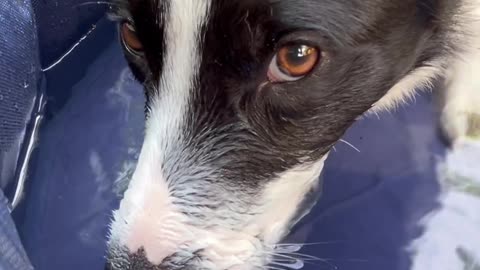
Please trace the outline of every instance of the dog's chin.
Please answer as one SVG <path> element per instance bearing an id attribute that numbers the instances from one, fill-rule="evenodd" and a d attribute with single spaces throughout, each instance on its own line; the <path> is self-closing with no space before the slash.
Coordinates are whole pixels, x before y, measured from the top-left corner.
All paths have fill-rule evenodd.
<path id="1" fill-rule="evenodd" d="M 324 165 L 325 156 L 318 162 L 294 168 L 283 173 L 263 186 L 256 196 L 252 197 L 247 194 L 242 194 L 242 189 L 231 190 L 212 186 L 212 190 L 205 192 L 226 193 L 211 199 L 224 201 L 215 208 L 209 208 L 205 205 L 216 205 L 207 197 L 200 207 L 194 204 L 184 205 L 183 198 L 174 198 L 168 186 L 164 180 L 146 178 L 149 174 L 142 170 L 141 163 L 138 167 L 121 203 L 120 208 L 114 214 L 114 220 L 111 226 L 109 246 L 110 247 L 109 262 L 111 269 L 145 269 L 137 266 L 146 262 L 154 269 L 262 269 L 271 262 L 278 244 L 289 232 L 292 226 L 310 210 L 318 192 L 319 175 Z M 243 198 L 254 198 L 246 203 Z"/>
<path id="2" fill-rule="evenodd" d="M 231 231 L 215 229 L 210 230 L 194 228 L 189 228 L 188 237 L 184 237 L 185 240 L 176 242 L 180 236 L 173 236 L 169 243 L 167 240 L 157 242 L 158 246 L 148 245 L 148 251 L 145 247 L 140 248 L 133 252 L 128 248 L 120 248 L 112 246 L 109 260 L 110 260 L 111 269 L 144 269 L 146 265 L 150 269 L 246 269 L 260 269 L 267 264 L 270 259 L 270 255 L 274 250 L 274 246 L 269 246 L 264 244 L 261 239 L 246 232 Z M 178 230 L 186 229 L 184 225 L 180 225 Z M 164 234 L 173 234 L 169 231 Z"/>

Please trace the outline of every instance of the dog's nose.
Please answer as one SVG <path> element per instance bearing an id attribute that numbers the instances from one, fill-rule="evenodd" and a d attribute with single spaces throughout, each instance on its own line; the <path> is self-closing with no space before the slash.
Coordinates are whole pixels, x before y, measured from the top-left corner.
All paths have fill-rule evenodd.
<path id="1" fill-rule="evenodd" d="M 127 256 L 123 255 L 119 257 L 115 258 L 110 258 L 106 264 L 104 269 L 107 270 L 156 270 L 161 269 L 159 265 L 155 265 L 148 260 L 144 252 L 142 251 L 135 254 L 131 254 Z"/>

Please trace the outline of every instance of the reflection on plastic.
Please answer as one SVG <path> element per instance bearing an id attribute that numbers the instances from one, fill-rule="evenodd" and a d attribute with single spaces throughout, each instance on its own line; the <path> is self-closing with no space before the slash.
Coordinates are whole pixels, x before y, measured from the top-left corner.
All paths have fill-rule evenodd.
<path id="1" fill-rule="evenodd" d="M 80 39 L 80 40 L 76 43 L 65 53 L 57 60 L 53 63 L 47 67 L 42 69 L 43 72 L 45 72 L 50 70 L 59 64 L 69 55 L 88 37 L 95 29 L 96 27 L 96 25 L 92 25 L 91 29 L 83 36 Z"/>
<path id="2" fill-rule="evenodd" d="M 33 110 L 33 116 L 31 122 L 32 127 L 28 137 L 24 144 L 25 152 L 23 158 L 19 162 L 19 169 L 18 179 L 16 179 L 17 184 L 15 189 L 13 198 L 11 200 L 11 209 L 15 209 L 18 205 L 23 197 L 24 193 L 25 186 L 25 182 L 27 178 L 28 171 L 28 167 L 30 164 L 32 154 L 38 140 L 39 129 L 43 119 L 44 109 L 46 102 L 43 93 L 40 93 L 36 101 L 36 105 Z"/>

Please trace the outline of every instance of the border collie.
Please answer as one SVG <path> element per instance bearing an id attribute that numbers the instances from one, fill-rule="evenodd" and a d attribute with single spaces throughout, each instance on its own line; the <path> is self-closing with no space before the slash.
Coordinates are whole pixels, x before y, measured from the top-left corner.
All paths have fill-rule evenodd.
<path id="1" fill-rule="evenodd" d="M 440 123 L 448 139 L 452 142 L 480 135 L 480 0 L 112 0 L 112 18 L 118 21 L 120 37 L 126 57 L 135 76 L 144 86 L 146 97 L 146 126 L 144 142 L 137 167 L 111 225 L 107 269 L 218 270 L 268 269 L 277 244 L 304 214 L 306 196 L 318 186 L 318 178 L 330 150 L 357 118 L 367 113 L 391 108 L 411 97 L 416 89 L 434 89 L 442 98 Z"/>

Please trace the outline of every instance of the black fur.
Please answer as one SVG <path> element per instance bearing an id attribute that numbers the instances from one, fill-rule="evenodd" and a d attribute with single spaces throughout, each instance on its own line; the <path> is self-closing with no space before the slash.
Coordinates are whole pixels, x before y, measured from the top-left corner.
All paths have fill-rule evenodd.
<path id="1" fill-rule="evenodd" d="M 254 203 L 256 190 L 280 173 L 302 163 L 319 160 L 356 120 L 407 74 L 433 60 L 450 52 L 452 45 L 448 38 L 451 21 L 460 1 L 444 0 L 213 0 L 208 22 L 202 29 L 201 65 L 189 113 L 189 120 L 185 128 L 187 153 L 194 153 L 191 162 L 206 152 L 221 153 L 208 161 L 210 166 L 221 170 L 221 178 L 204 179 L 202 185 L 212 185 L 219 182 L 229 190 L 242 189 L 240 196 L 252 195 L 241 199 L 248 204 Z M 164 33 L 165 15 L 168 11 L 168 1 L 154 0 L 129 0 L 128 11 L 146 51 L 142 57 L 126 55 L 138 79 L 144 83 L 147 97 L 163 94 L 154 91 L 163 67 Z M 282 83 L 269 83 L 267 76 L 268 65 L 280 45 L 290 42 L 302 42 L 318 48 L 323 52 L 320 63 L 310 75 L 296 82 Z M 185 165 L 176 160 L 168 160 L 164 166 L 176 167 L 177 173 Z M 190 269 L 187 262 L 179 268 L 165 267 L 144 269 Z M 192 194 L 191 201 L 206 194 Z"/>

